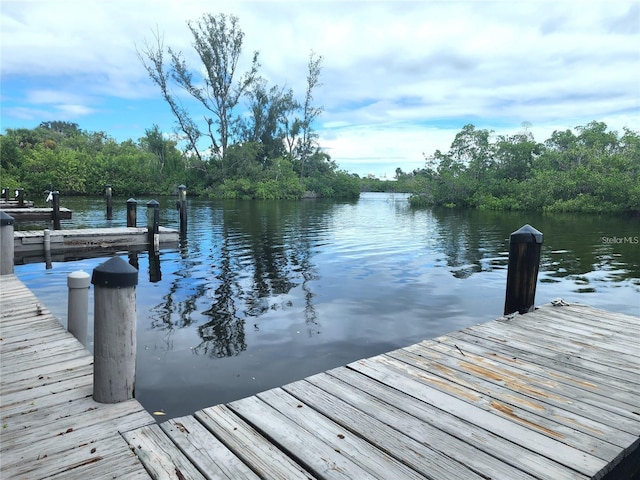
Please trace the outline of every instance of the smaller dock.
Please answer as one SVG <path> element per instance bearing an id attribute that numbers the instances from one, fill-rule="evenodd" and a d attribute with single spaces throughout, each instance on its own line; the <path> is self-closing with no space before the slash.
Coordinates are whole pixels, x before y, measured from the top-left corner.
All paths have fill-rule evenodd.
<path id="1" fill-rule="evenodd" d="M 148 247 L 147 227 L 114 227 L 112 228 L 74 229 L 64 230 L 53 230 L 49 231 L 52 258 L 55 259 L 56 254 L 61 255 L 93 252 L 98 254 L 116 250 L 142 250 Z M 31 263 L 35 261 L 44 261 L 44 230 L 35 230 L 31 231 L 14 231 L 14 252 L 15 264 Z M 179 231 L 159 226 L 159 244 L 161 248 L 172 248 L 177 246 L 179 242 Z"/>
<path id="2" fill-rule="evenodd" d="M 34 201 L 21 201 L 12 199 L 8 201 L 4 199 L 0 199 L 0 209 L 4 210 L 14 208 L 19 208 L 21 209 L 26 208 L 30 208 L 34 207 Z"/>
<path id="3" fill-rule="evenodd" d="M 135 400 L 114 404 L 103 404 L 93 401 L 93 357 L 58 321 L 14 275 L 1 275 L 0 283 L 0 479 L 112 479 L 116 478 L 149 479 L 145 469 L 132 453 L 120 432 L 156 423 L 153 417 Z"/>
<path id="4" fill-rule="evenodd" d="M 53 208 L 16 207 L 10 206 L 9 208 L 2 206 L 2 211 L 9 215 L 17 222 L 42 221 L 42 220 L 51 221 L 53 220 Z M 72 218 L 72 211 L 66 208 L 59 208 L 59 219 L 64 220 L 68 220 Z"/>

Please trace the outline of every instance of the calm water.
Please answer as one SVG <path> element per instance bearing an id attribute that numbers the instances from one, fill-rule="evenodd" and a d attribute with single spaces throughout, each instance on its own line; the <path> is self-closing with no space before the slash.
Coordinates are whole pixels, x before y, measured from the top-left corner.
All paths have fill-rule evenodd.
<path id="1" fill-rule="evenodd" d="M 120 255 L 139 266 L 139 284 L 137 288 L 138 340 L 136 396 L 149 411 L 165 411 L 163 419 L 188 414 L 206 406 L 237 399 L 341 365 L 497 317 L 503 310 L 509 234 L 527 222 L 545 234 L 536 303 L 545 303 L 557 297 L 625 313 L 640 315 L 640 264 L 640 219 L 569 215 L 548 216 L 518 213 L 409 209 L 405 194 L 363 194 L 359 201 L 347 203 L 316 201 L 282 202 L 233 202 L 189 200 L 189 233 L 180 248 L 161 251 L 159 273 L 145 253 Z M 65 262 L 54 262 L 50 270 L 42 262 L 16 266 L 16 273 L 65 324 L 66 320 L 66 276 L 76 270 L 92 271 L 105 257 Z M 125 199 L 114 199 L 114 221 L 106 222 L 104 200 L 97 198 L 63 198 L 61 204 L 73 210 L 73 220 L 62 223 L 64 229 L 126 224 Z M 174 198 L 164 198 L 161 202 L 161 225 L 178 227 Z M 138 224 L 143 225 L 147 199 L 139 199 Z"/>

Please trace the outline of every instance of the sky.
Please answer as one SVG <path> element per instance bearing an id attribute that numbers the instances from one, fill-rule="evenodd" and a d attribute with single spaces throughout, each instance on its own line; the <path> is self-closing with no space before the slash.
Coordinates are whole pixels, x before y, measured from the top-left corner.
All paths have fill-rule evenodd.
<path id="1" fill-rule="evenodd" d="M 599 120 L 620 133 L 624 127 L 640 130 L 640 0 L 473 1 L 383 0 L 264 1 L 168 0 L 1 0 L 0 5 L 0 128 L 34 128 L 44 121 L 72 121 L 85 131 L 103 131 L 118 141 L 137 140 L 155 124 L 169 136 L 175 130 L 175 120 L 136 54 L 159 31 L 166 45 L 183 52 L 188 63 L 200 69 L 186 21 L 196 21 L 205 13 L 235 14 L 245 35 L 239 71 L 244 72 L 253 51 L 260 51 L 261 74 L 271 85 L 288 86 L 301 101 L 306 87 L 307 64 L 311 50 L 323 57 L 320 87 L 314 92 L 315 104 L 325 110 L 315 125 L 320 145 L 343 170 L 363 176 L 393 177 L 397 167 L 408 173 L 425 165 L 425 155 L 448 150 L 456 134 L 467 124 L 494 131 L 494 135 L 512 135 L 528 128 L 539 142 L 547 139 L 554 130 L 567 130 Z"/>

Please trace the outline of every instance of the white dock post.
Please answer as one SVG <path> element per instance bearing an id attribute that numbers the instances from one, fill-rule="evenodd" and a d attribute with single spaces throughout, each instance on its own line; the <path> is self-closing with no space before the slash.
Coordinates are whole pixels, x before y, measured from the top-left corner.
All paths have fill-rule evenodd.
<path id="1" fill-rule="evenodd" d="M 2 211 L 0 211 L 0 275 L 4 275 L 13 274 L 14 270 L 14 218 Z"/>
<path id="2" fill-rule="evenodd" d="M 90 280 L 90 275 L 83 271 L 77 271 L 69 274 L 67 278 L 68 292 L 68 317 L 67 330 L 71 333 L 87 348 L 88 303 Z"/>
<path id="3" fill-rule="evenodd" d="M 136 286 L 138 282 L 138 271 L 119 257 L 114 257 L 93 269 L 91 282 L 94 286 L 94 376 L 93 397 L 95 401 L 102 403 L 117 403 L 134 398 L 135 386 L 136 343 Z"/>

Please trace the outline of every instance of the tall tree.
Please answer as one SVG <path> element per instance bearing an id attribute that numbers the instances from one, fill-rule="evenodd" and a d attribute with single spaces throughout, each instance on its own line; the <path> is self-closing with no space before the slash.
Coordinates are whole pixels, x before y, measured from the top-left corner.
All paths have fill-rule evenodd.
<path id="1" fill-rule="evenodd" d="M 309 56 L 308 67 L 307 84 L 304 102 L 302 106 L 302 118 L 295 122 L 293 126 L 298 132 L 297 152 L 300 160 L 300 176 L 304 177 L 305 164 L 307 160 L 316 150 L 318 136 L 313 127 L 314 121 L 320 116 L 323 111 L 323 107 L 314 106 L 314 90 L 322 85 L 320 81 L 321 66 L 323 57 L 317 55 L 312 51 Z"/>
<path id="2" fill-rule="evenodd" d="M 259 64 L 257 50 L 253 54 L 248 71 L 238 77 L 237 70 L 242 51 L 244 34 L 239 25 L 238 16 L 223 14 L 204 14 L 199 21 L 187 22 L 194 39 L 193 46 L 203 64 L 201 68 L 194 68 L 187 64 L 183 54 L 169 47 L 170 67 L 165 66 L 163 55 L 164 47 L 161 37 L 156 35 L 156 46 L 152 47 L 146 44 L 144 50 L 137 52 L 151 78 L 160 88 L 164 98 L 169 104 L 178 122 L 180 130 L 186 135 L 189 146 L 202 161 L 202 150 L 198 146 L 198 141 L 202 138 L 208 138 L 208 148 L 213 152 L 214 158 L 224 162 L 225 151 L 230 143 L 238 119 L 235 111 L 241 97 L 257 79 Z M 206 125 L 206 130 L 199 128 L 193 118 L 176 99 L 170 90 L 170 79 L 185 90 L 205 108 L 204 118 Z"/>

